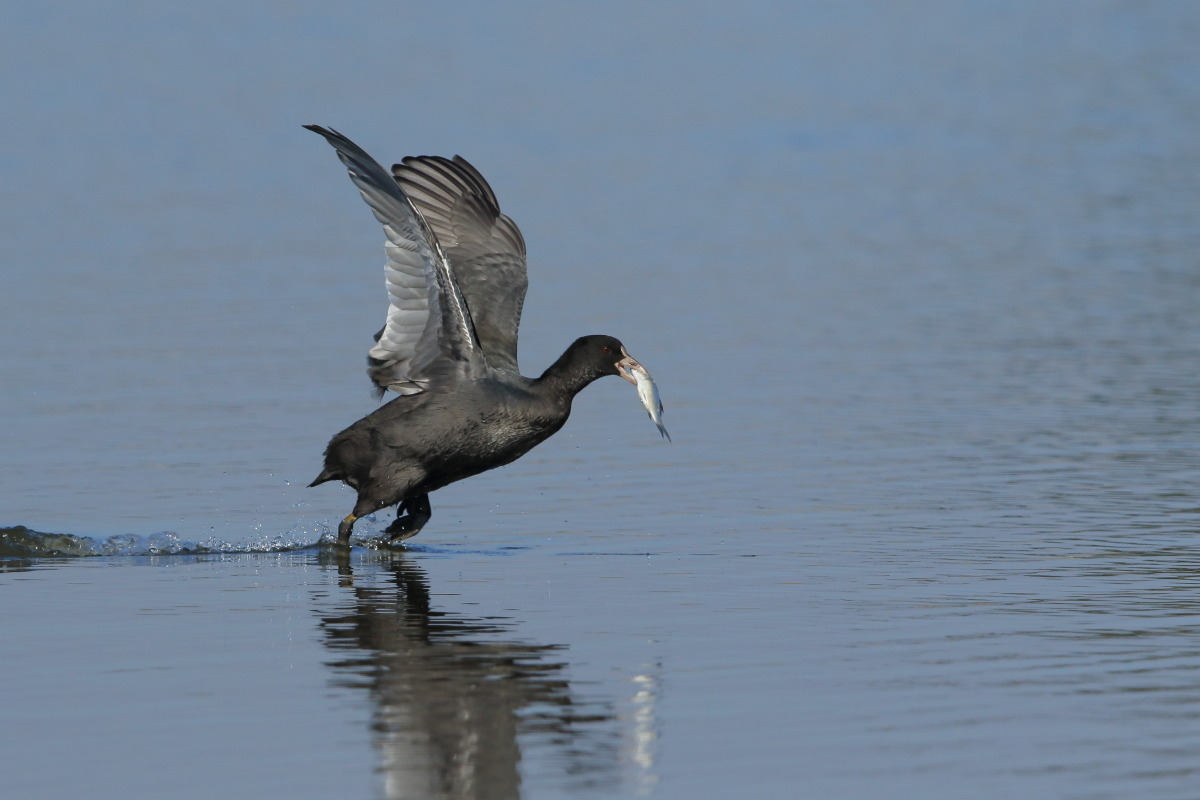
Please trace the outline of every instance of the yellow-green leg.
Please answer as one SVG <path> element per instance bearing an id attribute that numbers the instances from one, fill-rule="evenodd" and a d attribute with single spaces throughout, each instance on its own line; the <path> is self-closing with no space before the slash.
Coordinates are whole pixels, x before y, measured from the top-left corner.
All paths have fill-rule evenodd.
<path id="1" fill-rule="evenodd" d="M 353 512 L 344 518 L 339 525 L 338 530 L 338 546 L 350 547 L 350 538 L 353 526 L 358 517 Z"/>

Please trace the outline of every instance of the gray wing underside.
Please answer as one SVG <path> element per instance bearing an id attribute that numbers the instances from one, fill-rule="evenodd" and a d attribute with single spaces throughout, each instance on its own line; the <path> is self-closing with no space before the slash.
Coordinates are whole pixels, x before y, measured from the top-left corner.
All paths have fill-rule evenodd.
<path id="1" fill-rule="evenodd" d="M 433 230 L 452 267 L 454 276 L 466 303 L 478 341 L 490 366 L 498 370 L 518 372 L 517 349 L 518 330 L 527 284 L 525 242 L 515 223 L 501 212 L 495 195 L 483 176 L 462 157 L 417 156 L 407 158 L 392 167 L 393 176 Z"/>
<path id="2" fill-rule="evenodd" d="M 439 378 L 476 377 L 487 368 L 467 305 L 436 234 L 392 176 L 355 143 L 334 130 L 308 124 L 303 126 L 323 136 L 336 150 L 351 179 L 383 227 L 386 238 L 385 277 L 390 301 L 386 323 L 368 357 L 369 375 L 381 392 L 389 389 L 404 394 L 414 394 L 438 382 Z"/>

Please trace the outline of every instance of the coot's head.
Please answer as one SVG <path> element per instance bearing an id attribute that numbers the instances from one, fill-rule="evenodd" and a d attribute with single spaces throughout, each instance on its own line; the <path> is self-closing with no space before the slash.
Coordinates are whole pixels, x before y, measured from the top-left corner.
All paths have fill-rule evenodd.
<path id="1" fill-rule="evenodd" d="M 665 438 L 670 439 L 661 421 L 663 406 L 656 386 L 648 370 L 630 355 L 619 340 L 606 335 L 593 335 L 578 338 L 556 363 L 549 368 L 541 380 L 554 376 L 551 384 L 560 396 L 571 397 L 590 382 L 606 375 L 619 375 L 636 387 L 638 396 L 651 418 Z"/>
<path id="2" fill-rule="evenodd" d="M 619 375 L 636 385 L 636 381 L 629 374 L 630 369 L 640 364 L 630 356 L 621 342 L 614 337 L 603 335 L 591 335 L 577 339 L 570 349 L 573 361 L 578 364 L 585 365 L 598 377 L 605 375 Z"/>

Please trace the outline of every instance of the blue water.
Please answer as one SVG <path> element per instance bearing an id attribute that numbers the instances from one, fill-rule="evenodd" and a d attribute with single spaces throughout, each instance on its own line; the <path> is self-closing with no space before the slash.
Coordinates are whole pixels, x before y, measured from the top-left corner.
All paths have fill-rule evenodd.
<path id="1" fill-rule="evenodd" d="M 0 768 L 12 797 L 627 797 L 1195 798 L 1197 792 L 1198 534 L 1200 158 L 1200 5 L 1070 1 L 917 3 L 414 6 L 389 4 L 16 7 L 0 10 L 1 93 L 12 130 L 0 164 L 0 386 L 0 736 Z M 362 358 L 384 316 L 381 234 L 327 146 L 300 124 L 332 124 L 387 164 L 409 153 L 464 154 L 486 175 L 530 246 L 530 289 L 520 336 L 523 372 L 537 375 L 578 334 L 616 334 L 657 379 L 674 443 L 662 442 L 626 382 L 601 380 L 580 396 L 568 427 L 517 463 L 434 493 L 432 522 L 406 549 L 360 547 L 341 559 L 324 544 L 354 501 L 344 487 L 309 488 L 327 437 L 374 407 Z M 355 529 L 369 539 L 391 521 L 383 512 Z"/>

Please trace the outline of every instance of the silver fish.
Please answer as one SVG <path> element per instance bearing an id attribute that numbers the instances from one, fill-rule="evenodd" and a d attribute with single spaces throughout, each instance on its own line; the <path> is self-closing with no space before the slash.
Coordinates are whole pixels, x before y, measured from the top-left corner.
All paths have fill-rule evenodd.
<path id="1" fill-rule="evenodd" d="M 671 438 L 661 420 L 661 416 L 664 410 L 657 387 L 648 371 L 640 363 L 634 362 L 626 367 L 627 373 L 622 375 L 635 384 L 640 399 L 650 418 L 655 424 L 664 438 L 671 442 Z"/>

